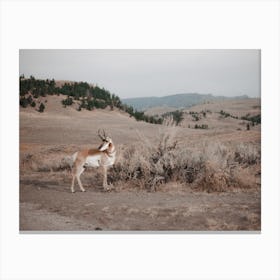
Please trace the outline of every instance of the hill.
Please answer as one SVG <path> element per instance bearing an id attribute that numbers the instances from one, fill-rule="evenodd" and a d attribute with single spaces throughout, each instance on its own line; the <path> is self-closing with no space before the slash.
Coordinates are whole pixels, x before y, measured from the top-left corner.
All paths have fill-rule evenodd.
<path id="1" fill-rule="evenodd" d="M 260 131 L 261 115 L 261 100 L 257 98 L 250 98 L 245 100 L 228 100 L 206 104 L 195 105 L 188 109 L 182 110 L 183 115 L 183 119 L 180 123 L 180 126 L 187 128 L 205 128 L 209 130 L 215 130 L 216 132 L 219 130 L 223 131 L 246 130 L 253 130 Z"/>
<path id="2" fill-rule="evenodd" d="M 151 137 L 155 136 L 157 131 L 163 125 L 147 123 L 143 121 L 137 121 L 127 113 L 117 109 L 113 111 L 109 108 L 103 109 L 96 109 L 91 111 L 87 110 L 78 111 L 74 106 L 68 106 L 64 109 L 61 105 L 61 100 L 63 100 L 63 96 L 46 96 L 47 104 L 44 114 L 29 107 L 25 108 L 20 107 L 20 138 L 21 144 L 25 143 L 24 147 L 40 145 L 91 145 L 96 146 L 100 144 L 100 140 L 96 133 L 99 128 L 104 129 L 113 137 L 116 144 L 130 143 L 138 139 L 137 131 L 141 131 L 146 135 Z"/>
<path id="3" fill-rule="evenodd" d="M 137 110 L 146 110 L 153 107 L 173 107 L 174 109 L 183 108 L 187 108 L 198 104 L 210 102 L 227 100 L 240 99 L 248 99 L 247 95 L 232 97 L 218 96 L 214 96 L 211 94 L 186 93 L 181 94 L 177 94 L 160 97 L 146 97 L 130 98 L 122 99 L 122 102 L 130 106 L 131 106 Z"/>
<path id="4" fill-rule="evenodd" d="M 44 112 L 47 106 L 47 96 L 58 96 L 62 95 L 67 97 L 64 99 L 60 100 L 59 104 L 61 109 L 69 106 L 74 107 L 78 111 L 86 110 L 91 111 L 95 109 L 103 109 L 110 108 L 112 111 L 115 108 L 127 113 L 139 121 L 145 121 L 145 122 L 161 124 L 163 120 L 161 118 L 145 115 L 143 111 L 139 111 L 128 105 L 122 103 L 120 99 L 117 95 L 111 93 L 104 88 L 101 88 L 95 85 L 84 82 L 62 81 L 36 79 L 32 76 L 29 78 L 25 78 L 23 74 L 19 79 L 20 96 L 19 103 L 22 108 L 31 108 L 33 111 Z"/>

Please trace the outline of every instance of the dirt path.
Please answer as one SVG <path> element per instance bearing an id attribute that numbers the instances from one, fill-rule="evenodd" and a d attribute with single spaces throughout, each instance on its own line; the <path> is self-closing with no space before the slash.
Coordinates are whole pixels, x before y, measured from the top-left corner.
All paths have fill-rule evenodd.
<path id="1" fill-rule="evenodd" d="M 101 189 L 95 188 L 88 188 L 87 193 L 77 192 L 73 194 L 69 192 L 69 186 L 64 185 L 46 184 L 39 185 L 23 180 L 20 185 L 20 231 L 35 231 L 71 231 L 120 230 L 124 231 L 129 230 L 190 230 L 194 231 L 207 230 L 260 230 L 260 192 L 214 193 L 199 193 L 188 191 L 177 191 L 149 193 L 145 191 L 131 192 L 127 191 L 103 193 Z"/>

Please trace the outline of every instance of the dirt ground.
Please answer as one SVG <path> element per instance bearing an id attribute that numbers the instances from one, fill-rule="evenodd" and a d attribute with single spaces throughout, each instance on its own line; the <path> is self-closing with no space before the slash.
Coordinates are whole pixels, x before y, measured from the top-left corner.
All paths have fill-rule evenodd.
<path id="1" fill-rule="evenodd" d="M 124 114 L 120 112 L 100 111 L 90 111 L 78 112 L 70 108 L 63 109 L 57 99 L 62 97 L 54 97 L 48 100 L 46 111 L 42 114 L 23 108 L 20 113 L 20 180 L 19 185 L 20 199 L 19 204 L 20 220 L 19 231 L 26 231 L 157 231 L 161 230 L 188 231 L 224 231 L 261 230 L 261 192 L 260 188 L 218 193 L 211 193 L 195 191 L 188 187 L 168 186 L 161 191 L 149 192 L 145 190 L 127 189 L 116 189 L 109 192 L 104 192 L 100 182 L 94 183 L 87 181 L 85 185 L 86 193 L 81 193 L 76 185 L 76 193 L 72 194 L 70 188 L 71 178 L 70 174 L 43 170 L 41 166 L 35 166 L 32 171 L 29 166 L 25 166 L 21 159 L 32 156 L 42 157 L 42 161 L 47 165 L 58 158 L 62 152 L 71 155 L 77 148 L 88 147 L 95 147 L 99 142 L 96 132 L 99 127 L 106 127 L 112 136 L 116 145 L 133 143 L 137 138 L 137 130 L 151 139 L 155 138 L 161 126 L 138 122 Z M 207 130 L 188 129 L 187 125 L 178 128 L 179 141 L 183 142 L 187 145 L 191 145 L 203 139 L 208 139 L 209 143 L 226 142 L 235 145 L 241 143 L 255 143 L 260 146 L 260 127 L 254 127 L 249 131 L 245 131 L 245 125 L 238 120 L 221 120 L 215 121 L 211 114 L 207 120 L 218 126 Z M 41 172 L 33 171 L 40 168 Z"/>
<path id="2" fill-rule="evenodd" d="M 248 230 L 260 230 L 260 192 L 213 193 L 206 193 L 187 191 L 178 191 L 156 192 L 139 191 L 103 192 L 102 187 L 89 187 L 85 193 L 78 191 L 74 194 L 70 193 L 69 185 L 58 185 L 55 181 L 49 180 L 37 182 L 22 179 L 20 191 L 20 230 L 25 231 L 33 230 L 40 231 L 94 231 L 98 230 L 109 231 L 136 231 L 140 230 L 147 231 L 159 230 L 184 231 L 196 231 L 221 230 L 225 231 Z"/>

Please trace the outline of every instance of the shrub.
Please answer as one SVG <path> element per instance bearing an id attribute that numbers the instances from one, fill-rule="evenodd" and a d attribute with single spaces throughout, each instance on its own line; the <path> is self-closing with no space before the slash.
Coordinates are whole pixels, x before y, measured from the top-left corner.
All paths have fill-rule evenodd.
<path id="1" fill-rule="evenodd" d="M 260 164 L 261 160 L 261 154 L 260 149 L 256 146 L 252 144 L 240 144 L 235 148 L 234 155 L 234 161 L 244 166 L 259 164 Z"/>
<path id="2" fill-rule="evenodd" d="M 153 191 L 164 188 L 166 183 L 175 182 L 191 188 L 197 191 L 214 192 L 220 192 L 233 190 L 239 188 L 252 188 L 257 186 L 255 176 L 260 164 L 260 149 L 257 145 L 249 144 L 241 144 L 236 146 L 226 145 L 219 142 L 214 142 L 210 141 L 200 142 L 190 148 L 188 145 L 180 145 L 177 141 L 177 126 L 166 123 L 159 130 L 157 138 L 151 141 L 146 137 L 138 132 L 139 141 L 132 145 L 122 145 L 117 147 L 117 160 L 108 173 L 108 180 L 112 182 L 118 188 L 138 188 Z M 70 155 L 69 148 L 62 148 L 58 146 L 53 148 L 47 148 L 39 153 L 21 155 L 21 168 L 42 172 L 69 170 L 69 163 L 63 159 Z M 93 180 L 102 184 L 102 173 L 100 169 L 89 170 L 90 175 L 84 174 L 86 181 Z M 70 150 L 78 150 L 76 146 Z"/>
<path id="3" fill-rule="evenodd" d="M 119 159 L 113 167 L 111 175 L 114 182 L 125 182 L 131 187 L 135 187 L 144 188 L 150 190 L 155 190 L 164 184 L 173 181 L 180 182 L 197 190 L 201 190 L 209 192 L 218 191 L 226 191 L 237 188 L 242 188 L 255 187 L 255 174 L 250 167 L 260 165 L 260 152 L 259 147 L 249 144 L 244 144 L 234 147 L 217 142 L 213 143 L 207 143 L 191 149 L 184 146 L 179 146 L 176 140 L 176 131 L 173 127 L 169 127 L 164 133 L 160 133 L 155 142 L 151 142 L 139 133 L 140 142 L 135 145 L 127 147 L 120 147 L 119 152 Z M 246 178 L 241 177 L 245 174 L 247 174 Z"/>
<path id="4" fill-rule="evenodd" d="M 90 111 L 94 108 L 94 104 L 93 100 L 88 100 L 88 101 L 86 105 L 86 109 Z"/>
<path id="5" fill-rule="evenodd" d="M 39 107 L 39 110 L 38 111 L 42 113 L 43 111 L 44 113 L 45 106 L 42 102 Z"/>
<path id="6" fill-rule="evenodd" d="M 183 112 L 178 110 L 170 112 L 168 112 L 162 115 L 163 119 L 164 118 L 171 116 L 172 116 L 173 119 L 176 125 L 177 125 L 184 119 L 183 116 Z"/>
<path id="7" fill-rule="evenodd" d="M 252 123 L 256 124 L 260 124 L 261 122 L 261 115 L 259 114 L 254 116 L 250 116 L 248 113 L 246 116 L 242 116 L 241 119 L 244 120 L 250 121 Z"/>
<path id="8" fill-rule="evenodd" d="M 29 105 L 30 103 L 30 106 L 33 101 L 32 96 L 30 94 L 27 99 Z"/>
<path id="9" fill-rule="evenodd" d="M 230 116 L 230 114 L 225 112 L 222 110 L 221 109 L 220 113 L 223 117 L 224 115 L 224 118 L 226 118 Z"/>
<path id="10" fill-rule="evenodd" d="M 238 117 L 230 114 L 226 112 L 225 112 L 222 110 L 219 112 L 221 115 L 222 116 L 225 118 L 230 117 L 236 119 L 238 119 Z"/>
<path id="11" fill-rule="evenodd" d="M 199 125 L 196 124 L 194 128 L 197 129 L 208 129 L 208 125 L 205 124 Z"/>
<path id="12" fill-rule="evenodd" d="M 68 96 L 67 98 L 61 101 L 64 106 L 64 107 L 69 106 L 71 106 L 73 103 L 73 99 L 72 98 Z"/>
<path id="13" fill-rule="evenodd" d="M 29 103 L 27 99 L 25 97 L 21 97 L 20 100 L 20 106 L 23 106 L 21 107 L 26 108 L 27 107 Z"/>
<path id="14" fill-rule="evenodd" d="M 194 121 L 198 121 L 200 119 L 198 115 L 197 114 L 193 114 L 192 116 Z"/>

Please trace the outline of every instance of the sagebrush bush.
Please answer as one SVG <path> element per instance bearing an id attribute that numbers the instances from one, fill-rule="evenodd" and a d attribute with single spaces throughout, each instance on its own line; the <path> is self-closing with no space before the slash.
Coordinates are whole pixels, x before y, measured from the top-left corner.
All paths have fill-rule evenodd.
<path id="1" fill-rule="evenodd" d="M 241 164 L 249 165 L 254 164 L 260 164 L 261 154 L 259 147 L 256 146 L 251 144 L 245 144 L 243 143 L 239 145 L 236 148 L 234 156 L 235 156 L 235 161 L 236 161 Z"/>
<path id="2" fill-rule="evenodd" d="M 139 143 L 127 147 L 121 146 L 118 151 L 119 155 L 118 160 L 113 167 L 111 171 L 113 181 L 128 182 L 130 186 L 135 186 L 151 190 L 155 190 L 159 185 L 172 181 L 176 181 L 190 186 L 198 190 L 210 191 L 225 191 L 235 188 L 246 188 L 255 186 L 255 173 L 249 167 L 252 165 L 260 164 L 260 148 L 252 144 L 242 144 L 235 146 L 227 145 L 217 142 L 209 142 L 199 143 L 194 147 L 190 148 L 184 145 L 179 145 L 176 139 L 176 128 L 172 126 L 157 135 L 160 135 L 155 141 L 151 141 L 139 133 Z"/>

